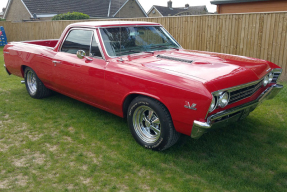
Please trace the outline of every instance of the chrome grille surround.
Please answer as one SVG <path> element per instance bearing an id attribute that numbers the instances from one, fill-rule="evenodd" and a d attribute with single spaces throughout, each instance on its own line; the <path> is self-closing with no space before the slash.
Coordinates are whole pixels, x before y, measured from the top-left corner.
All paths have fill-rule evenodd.
<path id="1" fill-rule="evenodd" d="M 275 69 L 271 72 L 273 72 L 273 78 L 271 82 L 272 83 L 277 83 L 277 81 L 279 78 L 282 72 L 282 69 Z"/>
<path id="2" fill-rule="evenodd" d="M 230 96 L 230 99 L 228 105 L 239 101 L 247 98 L 251 96 L 261 88 L 263 83 L 264 78 L 267 74 L 265 76 L 259 80 L 255 81 L 245 84 L 233 87 L 220 90 L 212 93 L 212 95 L 217 96 L 217 97 L 223 93 L 225 91 L 229 92 Z M 282 69 L 280 68 L 276 68 L 271 71 L 274 75 L 273 79 L 271 83 L 276 83 L 282 72 Z M 206 117 L 206 119 L 209 113 L 210 112 L 207 112 Z"/>
<path id="3" fill-rule="evenodd" d="M 228 104 L 231 104 L 236 102 L 242 100 L 251 96 L 256 92 L 262 87 L 263 80 L 260 80 L 260 81 L 253 85 L 251 85 L 247 87 L 236 90 L 230 92 L 230 99 Z"/>

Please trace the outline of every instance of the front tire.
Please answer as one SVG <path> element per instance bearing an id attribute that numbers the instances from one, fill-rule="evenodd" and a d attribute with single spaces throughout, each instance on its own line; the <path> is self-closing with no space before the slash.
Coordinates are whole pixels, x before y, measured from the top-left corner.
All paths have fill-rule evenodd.
<path id="1" fill-rule="evenodd" d="M 32 98 L 40 99 L 48 96 L 51 94 L 51 90 L 45 87 L 43 83 L 41 81 L 36 74 L 34 70 L 33 71 L 30 67 L 26 67 L 24 73 L 25 84 L 26 86 L 27 91 Z"/>
<path id="2" fill-rule="evenodd" d="M 167 109 L 163 104 L 156 100 L 147 97 L 139 96 L 132 101 L 129 107 L 128 112 L 128 117 L 127 117 L 130 130 L 134 138 L 138 143 L 146 148 L 152 149 L 158 151 L 164 150 L 170 147 L 175 144 L 178 140 L 181 134 L 177 132 L 174 128 L 171 117 Z"/>

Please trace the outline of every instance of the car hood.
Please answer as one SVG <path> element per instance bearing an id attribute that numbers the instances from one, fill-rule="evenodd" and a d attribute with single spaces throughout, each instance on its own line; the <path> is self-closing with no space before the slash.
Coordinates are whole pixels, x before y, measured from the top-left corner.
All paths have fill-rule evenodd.
<path id="1" fill-rule="evenodd" d="M 139 62 L 146 67 L 162 71 L 166 73 L 170 73 L 176 75 L 192 77 L 194 79 L 202 82 L 207 85 L 212 84 L 215 90 L 219 90 L 255 81 L 263 77 L 270 69 L 270 67 L 266 61 L 258 59 L 240 56 L 225 54 L 206 52 L 183 50 L 179 51 L 163 52 L 155 55 L 154 59 L 145 59 L 144 58 L 145 62 L 141 62 L 144 60 L 133 61 L 135 62 Z"/>

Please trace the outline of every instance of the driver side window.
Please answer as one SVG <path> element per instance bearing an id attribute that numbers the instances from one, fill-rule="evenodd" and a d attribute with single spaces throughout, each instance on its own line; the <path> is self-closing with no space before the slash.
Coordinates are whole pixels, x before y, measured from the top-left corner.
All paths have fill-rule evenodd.
<path id="1" fill-rule="evenodd" d="M 78 50 L 84 50 L 86 53 L 86 55 L 90 55 L 90 46 L 91 40 L 93 33 L 93 31 L 89 30 L 81 30 L 76 29 L 70 31 L 62 46 L 61 51 L 62 52 L 70 53 L 72 54 L 76 54 Z"/>

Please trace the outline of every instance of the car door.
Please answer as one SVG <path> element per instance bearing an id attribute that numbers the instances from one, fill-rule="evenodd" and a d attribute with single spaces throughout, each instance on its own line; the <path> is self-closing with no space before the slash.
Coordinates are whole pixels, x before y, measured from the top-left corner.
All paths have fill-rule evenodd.
<path id="1" fill-rule="evenodd" d="M 95 29 L 84 29 L 78 28 L 76 29 L 71 29 L 62 44 L 60 48 L 53 61 L 54 65 L 54 77 L 55 87 L 58 91 L 62 93 L 80 100 L 99 105 L 104 107 L 104 78 L 106 62 L 102 55 L 100 50 L 98 38 Z M 77 50 L 83 50 L 87 55 L 85 58 L 81 59 L 77 57 Z"/>

